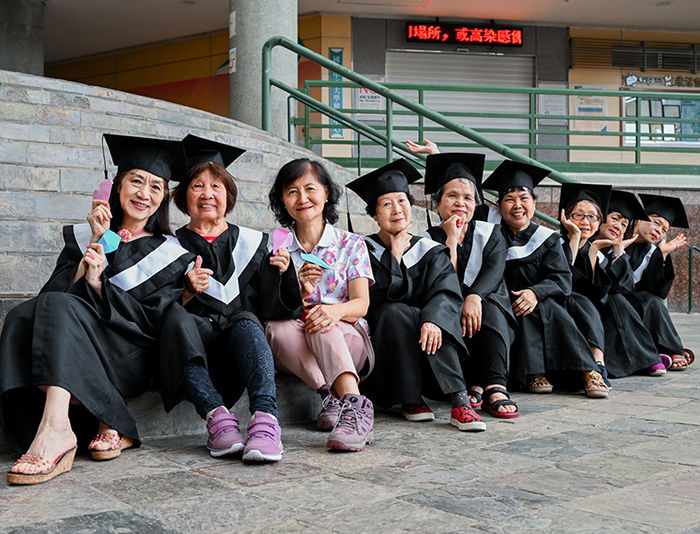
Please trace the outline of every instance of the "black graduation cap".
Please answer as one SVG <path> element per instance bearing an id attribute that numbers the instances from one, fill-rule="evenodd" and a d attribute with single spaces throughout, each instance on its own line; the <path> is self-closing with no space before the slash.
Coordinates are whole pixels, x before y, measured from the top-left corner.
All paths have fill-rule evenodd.
<path id="1" fill-rule="evenodd" d="M 118 168 L 118 173 L 134 169 L 140 169 L 166 180 L 180 176 L 185 171 L 186 163 L 184 148 L 180 141 L 109 134 L 103 134 L 109 148 L 113 162 Z"/>
<path id="2" fill-rule="evenodd" d="M 595 203 L 600 209 L 604 218 L 607 213 L 610 195 L 612 189 L 611 185 L 573 183 L 564 183 L 561 187 L 558 214 L 560 217 L 562 210 L 566 211 L 577 202 L 586 200 Z"/>
<path id="3" fill-rule="evenodd" d="M 188 171 L 198 164 L 208 162 L 216 163 L 220 165 L 225 169 L 234 161 L 243 154 L 247 150 L 236 147 L 189 134 L 182 141 L 185 149 L 187 160 L 187 169 Z"/>
<path id="4" fill-rule="evenodd" d="M 506 191 L 513 188 L 524 187 L 532 190 L 552 171 L 537 166 L 518 162 L 510 160 L 505 160 L 496 168 L 482 185 L 483 189 L 497 190 L 499 197 Z"/>
<path id="5" fill-rule="evenodd" d="M 425 177 L 425 194 L 431 194 L 437 192 L 439 189 L 452 180 L 462 178 L 472 181 L 481 196 L 481 186 L 485 157 L 483 154 L 464 153 L 441 153 L 428 156 Z"/>
<path id="6" fill-rule="evenodd" d="M 352 190 L 365 201 L 367 205 L 371 205 L 376 202 L 379 197 L 385 194 L 395 192 L 400 192 L 409 193 L 409 185 L 421 178 L 421 174 L 405 159 L 400 159 L 362 176 L 347 184 L 347 187 Z"/>
<path id="7" fill-rule="evenodd" d="M 676 197 L 669 197 L 657 195 L 645 194 L 640 193 L 639 196 L 644 206 L 646 213 L 652 215 L 657 215 L 667 220 L 670 226 L 681 228 L 689 228 L 689 224 L 687 218 L 686 213 L 681 200 Z"/>
<path id="8" fill-rule="evenodd" d="M 648 216 L 640 202 L 633 193 L 616 189 L 613 189 L 610 196 L 610 201 L 608 207 L 608 214 L 612 212 L 617 212 L 630 221 L 637 220 L 649 221 Z"/>

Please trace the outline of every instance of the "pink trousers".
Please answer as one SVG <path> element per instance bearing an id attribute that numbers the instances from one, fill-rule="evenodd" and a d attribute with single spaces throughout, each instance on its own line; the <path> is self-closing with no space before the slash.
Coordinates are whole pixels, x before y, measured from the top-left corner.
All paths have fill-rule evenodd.
<path id="1" fill-rule="evenodd" d="M 342 373 L 352 373 L 359 382 L 358 373 L 364 366 L 368 356 L 363 337 L 351 324 L 341 321 L 328 333 L 309 333 L 304 330 L 304 322 L 298 320 L 269 321 L 266 326 L 266 336 L 273 353 L 277 369 L 282 372 L 297 375 L 311 388 L 317 389 L 324 385 L 332 388 L 334 382 Z"/>

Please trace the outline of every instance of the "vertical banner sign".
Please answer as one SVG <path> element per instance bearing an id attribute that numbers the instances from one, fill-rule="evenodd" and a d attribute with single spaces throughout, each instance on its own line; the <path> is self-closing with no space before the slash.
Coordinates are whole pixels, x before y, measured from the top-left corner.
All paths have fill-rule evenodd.
<path id="1" fill-rule="evenodd" d="M 330 87 L 330 106 L 335 109 L 339 109 L 343 108 L 343 88 L 339 87 Z M 329 56 L 330 60 L 343 66 L 343 48 L 329 48 Z M 343 128 L 330 128 L 330 138 L 344 138 Z M 329 76 L 330 81 L 342 81 L 342 76 L 336 73 L 331 71 Z M 330 124 L 335 125 L 339 124 L 339 122 L 331 118 Z"/>

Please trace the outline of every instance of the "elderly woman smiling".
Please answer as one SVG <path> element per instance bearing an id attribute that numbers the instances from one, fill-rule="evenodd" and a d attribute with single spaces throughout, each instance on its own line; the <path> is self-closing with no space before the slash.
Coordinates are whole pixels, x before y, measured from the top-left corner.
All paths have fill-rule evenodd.
<path id="1" fill-rule="evenodd" d="M 505 279 L 511 294 L 512 307 L 519 324 L 511 354 L 511 379 L 533 393 L 550 393 L 553 387 L 545 373 L 577 371 L 594 376 L 596 383 L 602 380 L 590 346 L 564 308 L 565 298 L 571 293 L 572 276 L 557 232 L 531 222 L 537 204 L 533 188 L 550 172 L 538 167 L 506 160 L 500 165 L 483 184 L 483 188 L 498 191 L 498 205 L 503 221 L 502 229 L 508 248 L 506 262 Z M 586 389 L 586 393 L 593 397 L 607 396 L 607 388 L 594 384 Z"/>
<path id="2" fill-rule="evenodd" d="M 359 178 L 347 185 L 367 203 L 366 211 L 379 224 L 379 232 L 365 237 L 376 282 L 371 288 L 369 321 L 376 355 L 375 370 L 363 385 L 363 390 L 385 409 L 401 403 L 403 416 L 410 421 L 431 421 L 435 416 L 422 397 L 441 399 L 447 396 L 452 402 L 450 423 L 461 431 L 483 431 L 487 426 L 471 407 L 465 387 L 460 360 L 467 356 L 459 320 L 463 302 L 459 284 L 448 248 L 428 238 L 410 235 L 412 198 L 408 185 L 420 178 L 420 174 L 405 160 L 398 160 Z"/>
<path id="3" fill-rule="evenodd" d="M 188 171 L 174 192 L 175 205 L 190 217 L 190 222 L 176 232 L 182 246 L 198 255 L 194 267 L 188 272 L 181 305 L 174 304 L 161 324 L 161 361 L 162 391 L 165 407 L 169 411 L 184 398 L 188 398 L 206 421 L 209 435 L 207 446 L 214 458 L 242 452 L 245 461 L 279 461 L 282 455 L 281 431 L 278 423 L 273 357 L 264 336 L 261 321 L 301 315 L 301 301 L 294 269 L 288 269 L 290 259 L 287 249 L 281 249 L 274 255 L 267 253 L 267 234 L 227 222 L 224 216 L 234 208 L 238 189 L 226 168 L 243 150 L 190 135 L 183 140 L 187 155 Z M 237 418 L 226 409 L 236 403 L 246 387 L 248 391 L 251 416 L 247 441 L 240 432 Z"/>

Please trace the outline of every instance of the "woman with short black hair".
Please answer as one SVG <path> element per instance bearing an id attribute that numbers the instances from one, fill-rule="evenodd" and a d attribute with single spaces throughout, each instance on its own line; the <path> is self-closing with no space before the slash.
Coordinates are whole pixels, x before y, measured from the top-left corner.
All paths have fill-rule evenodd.
<path id="1" fill-rule="evenodd" d="M 280 169 L 269 195 L 270 206 L 280 224 L 289 229 L 291 236 L 290 255 L 300 283 L 305 310 L 300 320 L 268 321 L 266 334 L 276 360 L 278 370 L 295 374 L 323 397 L 323 409 L 317 421 L 318 429 L 331 430 L 327 444 L 328 448 L 349 451 L 360 451 L 373 442 L 374 409 L 371 401 L 359 393 L 359 380 L 371 372 L 374 357 L 364 318 L 369 305 L 369 286 L 373 279 L 365 242 L 361 237 L 334 226 L 338 219 L 337 206 L 342 190 L 333 181 L 323 164 L 304 158 L 290 161 Z"/>

